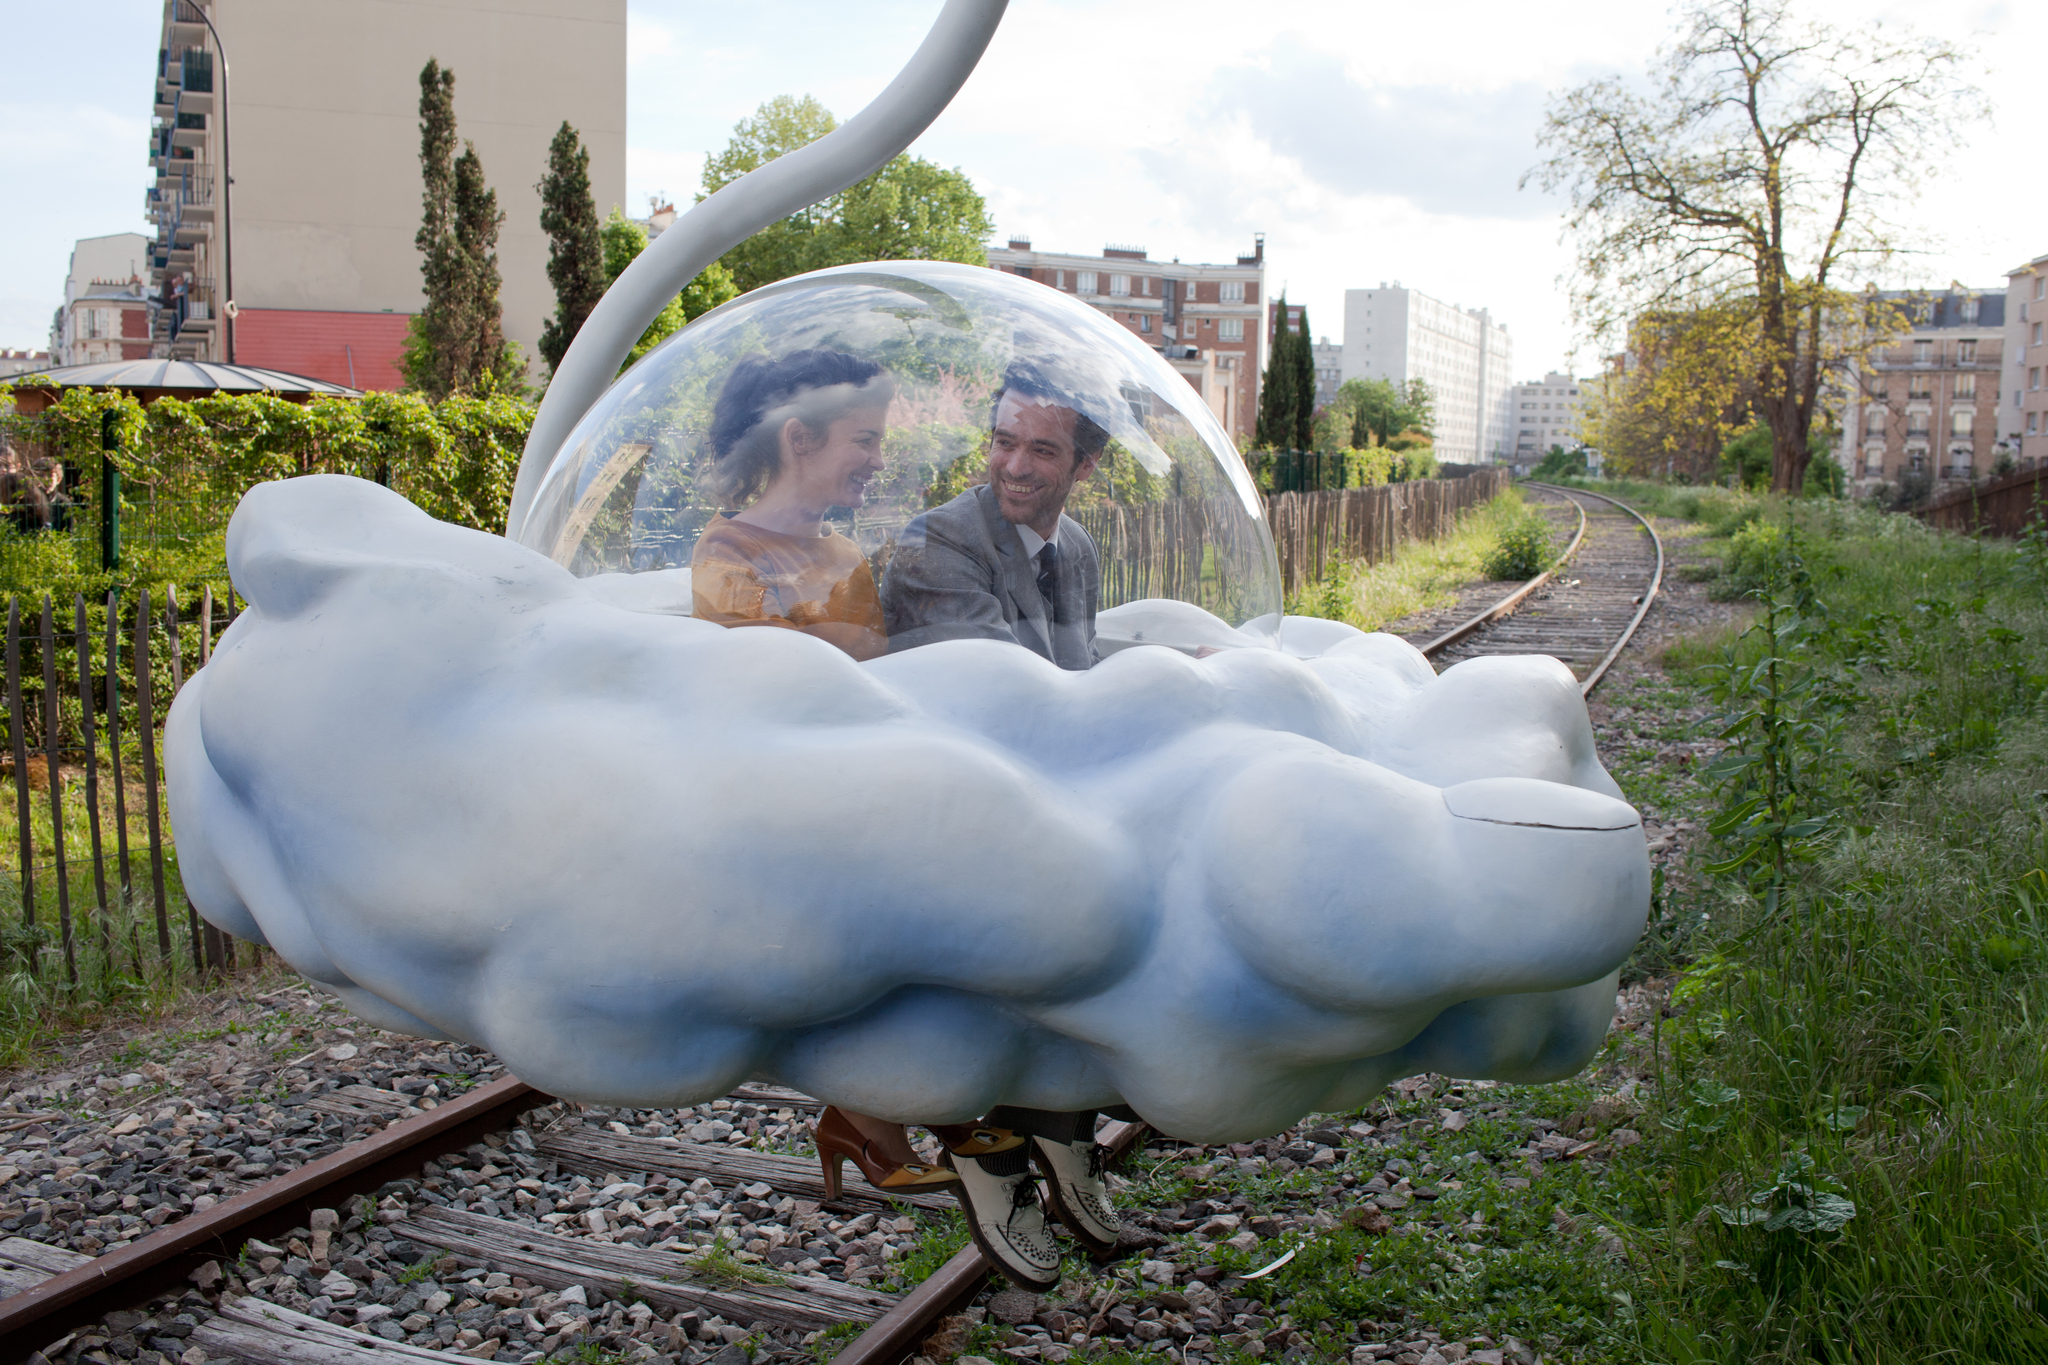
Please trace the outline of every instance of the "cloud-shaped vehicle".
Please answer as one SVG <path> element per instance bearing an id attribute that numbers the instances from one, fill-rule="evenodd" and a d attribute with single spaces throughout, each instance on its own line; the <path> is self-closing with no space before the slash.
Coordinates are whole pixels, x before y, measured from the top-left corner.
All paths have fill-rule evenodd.
<path id="1" fill-rule="evenodd" d="M 1611 1017 L 1614 974 L 1643 926 L 1650 877 L 1638 819 L 1600 765 L 1574 678 L 1549 658 L 1475 659 L 1439 675 L 1405 642 L 1278 612 L 1277 568 L 1255 490 L 1204 397 L 1128 331 L 1044 285 L 967 267 L 900 263 L 823 272 L 759 290 L 698 321 L 624 376 L 533 477 L 509 538 L 439 524 L 376 485 L 324 476 L 260 486 L 229 528 L 230 572 L 250 606 L 174 704 L 165 739 L 172 815 L 188 890 L 211 923 L 274 948 L 374 1023 L 484 1043 L 531 1083 L 567 1097 L 648 1105 L 692 1103 L 765 1076 L 864 1113 L 921 1122 L 962 1121 L 1003 1102 L 1062 1112 L 1126 1102 L 1164 1131 L 1208 1141 L 1259 1136 L 1420 1070 L 1536 1081 L 1571 1074 L 1593 1054 Z M 1095 666 L 1064 670 L 1016 644 L 956 639 L 866 660 L 797 630 L 734 630 L 691 616 L 691 549 L 711 518 L 704 448 L 722 378 L 747 356 L 809 347 L 873 357 L 892 376 L 886 452 L 861 498 L 831 521 L 884 574 L 911 518 L 979 469 L 990 395 L 1023 365 L 1052 376 L 1108 435 L 1105 458 L 1067 506 L 1102 552 Z"/>

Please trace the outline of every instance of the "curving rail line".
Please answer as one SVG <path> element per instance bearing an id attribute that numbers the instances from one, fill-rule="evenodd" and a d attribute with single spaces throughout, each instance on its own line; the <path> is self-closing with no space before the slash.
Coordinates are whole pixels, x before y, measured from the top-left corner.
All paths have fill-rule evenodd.
<path id="1" fill-rule="evenodd" d="M 1558 496 L 1577 513 L 1577 526 L 1571 541 L 1550 568 L 1420 648 L 1432 661 L 1462 645 L 1462 657 L 1485 653 L 1552 653 L 1570 664 L 1575 656 L 1586 656 L 1588 635 L 1598 635 L 1604 650 L 1581 677 L 1581 695 L 1590 695 L 1631 640 L 1660 591 L 1665 562 L 1663 546 L 1654 526 L 1633 508 L 1605 494 L 1538 483 L 1526 485 Z M 1518 617 L 1516 613 L 1545 586 L 1554 582 L 1568 563 L 1578 569 L 1581 576 L 1564 582 L 1539 606 Z M 1634 612 L 1608 643 L 1607 619 L 1621 614 L 1624 595 Z M 1589 519 L 1587 497 L 1614 509 L 1596 508 Z M 1515 616 L 1514 629 L 1487 631 Z"/>

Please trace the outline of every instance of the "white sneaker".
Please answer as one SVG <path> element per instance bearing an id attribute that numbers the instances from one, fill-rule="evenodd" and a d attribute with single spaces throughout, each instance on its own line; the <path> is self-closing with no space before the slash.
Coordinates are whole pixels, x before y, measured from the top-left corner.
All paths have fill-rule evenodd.
<path id="1" fill-rule="evenodd" d="M 1089 1139 L 1065 1144 L 1034 1137 L 1033 1150 L 1037 1160 L 1049 1178 L 1048 1195 L 1054 1212 L 1077 1240 L 1099 1259 L 1114 1254 L 1121 1229 L 1120 1217 L 1110 1199 L 1103 1177 L 1109 1150 Z"/>
<path id="2" fill-rule="evenodd" d="M 971 1235 L 982 1252 L 1005 1277 L 1018 1287 L 1039 1291 L 1053 1288 L 1059 1281 L 1060 1252 L 1047 1224 L 1037 1191 L 1037 1183 L 1028 1167 L 1015 1176 L 996 1176 L 985 1171 L 977 1159 L 953 1154 L 950 1161 L 961 1180 L 955 1191 L 963 1207 Z"/>

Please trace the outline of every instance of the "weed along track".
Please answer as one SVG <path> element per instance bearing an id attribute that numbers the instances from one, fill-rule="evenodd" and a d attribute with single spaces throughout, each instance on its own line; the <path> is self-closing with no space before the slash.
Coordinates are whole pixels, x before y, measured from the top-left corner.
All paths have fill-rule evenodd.
<path id="1" fill-rule="evenodd" d="M 1587 491 L 1530 483 L 1531 500 L 1542 506 L 1570 541 L 1558 564 L 1420 648 L 1440 667 L 1478 656 L 1544 654 L 1559 658 L 1580 678 L 1582 693 L 1590 694 L 1641 623 L 1661 586 L 1664 564 L 1662 541 L 1648 521 L 1619 501 Z"/>
<path id="2" fill-rule="evenodd" d="M 296 1108 L 391 1126 L 97 1257 L 16 1235 L 0 1242 L 0 1357 L 9 1362 L 101 1358 L 87 1353 L 127 1337 L 166 1362 L 238 1360 L 258 1365 L 365 1365 L 374 1361 L 531 1361 L 601 1339 L 628 1323 L 666 1347 L 640 1356 L 744 1364 L 742 1343 L 790 1352 L 821 1331 L 848 1339 L 835 1358 L 853 1365 L 902 1362 L 986 1287 L 991 1268 L 970 1243 L 903 1294 L 873 1286 L 886 1264 L 906 1257 L 957 1204 L 948 1194 L 886 1199 L 860 1183 L 827 1202 L 816 1159 L 753 1141 L 767 1115 L 785 1138 L 819 1102 L 771 1087 L 747 1086 L 717 1105 L 668 1115 L 684 1125 L 680 1135 L 597 1121 L 512 1077 L 499 1078 L 422 1113 L 413 1095 L 356 1083 L 301 1099 Z M 1121 1155 L 1144 1132 L 1140 1124 L 1110 1124 L 1100 1136 Z M 745 1128 L 705 1114 L 741 1117 Z"/>

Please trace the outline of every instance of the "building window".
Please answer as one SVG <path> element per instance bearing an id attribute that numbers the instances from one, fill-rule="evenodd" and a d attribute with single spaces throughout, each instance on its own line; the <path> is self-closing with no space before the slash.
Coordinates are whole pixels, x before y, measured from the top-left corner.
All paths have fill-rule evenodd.
<path id="1" fill-rule="evenodd" d="M 1224 281 L 1219 284 L 1219 301 L 1226 303 L 1243 303 L 1245 299 L 1245 286 L 1243 281 Z"/>
<path id="2" fill-rule="evenodd" d="M 2031 329 L 2031 345 L 2041 345 L 2043 340 L 2043 324 L 2039 322 L 2034 322 Z"/>
<path id="3" fill-rule="evenodd" d="M 1961 300 L 1960 307 L 1960 316 L 1963 324 L 1975 324 L 1979 319 L 1980 302 L 1977 296 L 1971 295 Z"/>
<path id="4" fill-rule="evenodd" d="M 2031 435 L 2036 434 L 2037 429 L 2036 425 L 2038 414 L 2030 412 L 2027 416 L 2027 434 Z"/>
<path id="5" fill-rule="evenodd" d="M 1153 331 L 1152 323 L 1152 319 L 1149 314 L 1139 315 L 1139 330 L 1145 334 L 1149 334 Z"/>
<path id="6" fill-rule="evenodd" d="M 1218 330 L 1218 339 L 1224 341 L 1242 341 L 1244 337 L 1244 326 L 1243 319 L 1219 319 Z"/>
<path id="7" fill-rule="evenodd" d="M 1972 434 L 1974 413 L 1966 409 L 1960 409 L 1951 412 L 1951 435 L 1957 437 L 1968 437 Z"/>
<path id="8" fill-rule="evenodd" d="M 1976 395 L 1976 374 L 1958 374 L 1954 380 L 1954 397 L 1958 399 L 1974 399 Z"/>
<path id="9" fill-rule="evenodd" d="M 1056 287 L 1063 290 L 1068 287 L 1067 271 L 1062 270 L 1055 270 L 1055 281 Z"/>
<path id="10" fill-rule="evenodd" d="M 1908 413 L 1907 422 L 1907 434 L 1913 436 L 1925 436 L 1929 429 L 1929 414 L 1922 412 Z"/>
<path id="11" fill-rule="evenodd" d="M 2040 367 L 2034 367 L 2029 370 L 2029 379 L 2028 386 L 2029 390 L 2038 390 L 2041 386 L 2041 377 L 2042 371 Z"/>
<path id="12" fill-rule="evenodd" d="M 1913 374 L 1908 377 L 1908 399 L 1925 401 L 1932 399 L 1932 381 L 1930 376 L 1923 374 Z"/>
<path id="13" fill-rule="evenodd" d="M 2048 296 L 2048 276 L 2036 276 L 2034 298 L 2039 301 Z"/>
<path id="14" fill-rule="evenodd" d="M 1096 271 L 1078 271 L 1077 276 L 1076 292 L 1093 295 L 1097 292 L 1098 277 Z"/>
<path id="15" fill-rule="evenodd" d="M 1109 294 L 1113 297 L 1127 297 L 1130 293 L 1130 277 L 1126 274 L 1112 273 L 1109 278 Z"/>
<path id="16" fill-rule="evenodd" d="M 1977 341 L 1965 339 L 1959 342 L 1957 360 L 1959 364 L 1967 365 L 1976 364 Z"/>
<path id="17" fill-rule="evenodd" d="M 1932 364 L 1932 352 L 1933 346 L 1931 341 L 1914 341 L 1913 346 L 1913 364 L 1918 365 Z"/>

